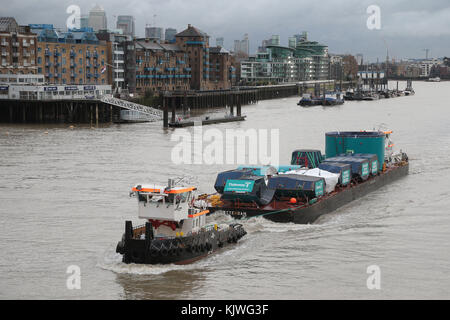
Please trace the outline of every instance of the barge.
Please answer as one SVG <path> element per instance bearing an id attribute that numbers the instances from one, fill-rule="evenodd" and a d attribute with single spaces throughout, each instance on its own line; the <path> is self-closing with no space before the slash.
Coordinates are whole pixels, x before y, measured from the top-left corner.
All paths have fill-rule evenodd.
<path id="1" fill-rule="evenodd" d="M 174 185 L 173 180 L 169 179 L 168 186 L 144 185 L 137 185 L 132 188 L 130 195 L 137 198 L 139 218 L 145 219 L 145 224 L 134 227 L 131 221 L 125 221 L 125 231 L 116 248 L 116 252 L 123 255 L 122 259 L 123 263 L 150 264 L 188 264 L 203 258 L 223 248 L 238 242 L 246 233 L 241 224 L 237 223 L 226 224 L 206 223 L 206 215 L 210 212 L 204 208 L 194 208 L 192 205 L 195 198 L 196 187 L 178 187 Z"/>
<path id="2" fill-rule="evenodd" d="M 208 205 L 208 210 L 212 213 L 222 211 L 238 219 L 261 216 L 275 222 L 291 222 L 301 224 L 311 223 L 324 214 L 330 213 L 340 207 L 366 195 L 386 185 L 407 175 L 409 171 L 409 162 L 407 154 L 402 152 L 394 154 L 392 149 L 393 144 L 390 140 L 391 131 L 386 132 L 372 131 L 360 132 L 332 132 L 326 134 L 326 155 L 322 156 L 320 150 L 297 150 L 293 152 L 291 166 L 278 166 L 278 173 L 267 175 L 262 179 L 267 180 L 267 186 L 263 186 L 252 183 L 251 174 L 240 166 L 241 177 L 234 169 L 232 180 L 227 180 L 223 177 L 230 173 L 222 173 L 215 186 L 218 191 L 221 183 L 225 183 L 222 193 L 211 195 L 203 195 L 198 198 Z M 250 182 L 248 188 L 239 186 L 239 182 Z M 257 167 L 253 167 L 252 175 L 257 174 Z M 259 197 L 266 201 L 258 201 Z"/>

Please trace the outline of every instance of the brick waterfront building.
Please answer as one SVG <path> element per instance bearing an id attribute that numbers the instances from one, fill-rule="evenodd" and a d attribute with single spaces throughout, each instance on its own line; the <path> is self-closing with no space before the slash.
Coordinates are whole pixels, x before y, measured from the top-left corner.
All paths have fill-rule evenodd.
<path id="1" fill-rule="evenodd" d="M 0 17 L 0 47 L 1 55 L 0 74 L 36 74 L 37 72 L 36 62 L 37 38 L 35 34 L 31 33 L 29 26 L 19 26 L 14 18 L 10 17 Z"/>
<path id="2" fill-rule="evenodd" d="M 106 72 L 108 68 L 106 64 L 107 60 L 108 52 L 112 48 L 104 41 L 99 41 L 95 34 L 89 28 L 64 32 L 60 32 L 53 28 L 53 25 L 34 24 L 30 25 L 31 31 L 37 35 L 37 52 L 36 59 L 37 73 L 45 75 L 45 82 L 51 84 L 94 84 L 103 85 L 112 83 L 111 76 L 111 72 Z"/>

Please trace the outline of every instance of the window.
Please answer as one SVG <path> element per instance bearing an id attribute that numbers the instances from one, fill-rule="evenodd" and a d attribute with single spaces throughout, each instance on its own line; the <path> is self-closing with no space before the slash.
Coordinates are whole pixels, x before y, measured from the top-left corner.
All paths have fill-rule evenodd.
<path id="1" fill-rule="evenodd" d="M 39 56 L 37 60 L 38 64 L 41 64 L 42 62 L 41 56 L 40 58 Z"/>

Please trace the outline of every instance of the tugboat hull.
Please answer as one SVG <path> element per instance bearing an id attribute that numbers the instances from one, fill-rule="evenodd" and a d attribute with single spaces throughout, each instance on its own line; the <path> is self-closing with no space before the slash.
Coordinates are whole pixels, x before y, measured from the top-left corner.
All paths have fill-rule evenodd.
<path id="1" fill-rule="evenodd" d="M 231 224 L 228 229 L 222 230 L 217 230 L 213 228 L 193 235 L 183 237 L 163 238 L 153 238 L 151 223 L 147 222 L 145 226 L 132 229 L 131 221 L 126 221 L 125 226 L 125 233 L 122 239 L 117 245 L 116 252 L 122 254 L 124 263 L 149 264 L 188 264 L 203 258 L 212 253 L 225 247 L 235 243 L 247 233 L 240 224 Z"/>

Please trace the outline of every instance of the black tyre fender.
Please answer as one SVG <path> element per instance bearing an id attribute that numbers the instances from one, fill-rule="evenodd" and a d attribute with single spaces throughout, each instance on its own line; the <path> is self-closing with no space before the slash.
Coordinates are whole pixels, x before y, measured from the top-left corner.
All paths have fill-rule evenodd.
<path id="1" fill-rule="evenodd" d="M 169 252 L 167 248 L 162 244 L 160 250 L 160 254 L 163 256 L 167 256 Z"/>
<path id="2" fill-rule="evenodd" d="M 175 250 L 176 250 L 176 255 L 179 256 L 182 254 L 183 250 L 183 249 L 180 245 L 180 243 Z"/>
<path id="3" fill-rule="evenodd" d="M 116 247 L 116 253 L 124 254 L 124 243 L 121 241 L 119 241 Z"/>
<path id="4" fill-rule="evenodd" d="M 152 245 L 150 248 L 150 256 L 155 257 L 157 257 L 158 256 L 160 251 L 156 246 Z"/>

